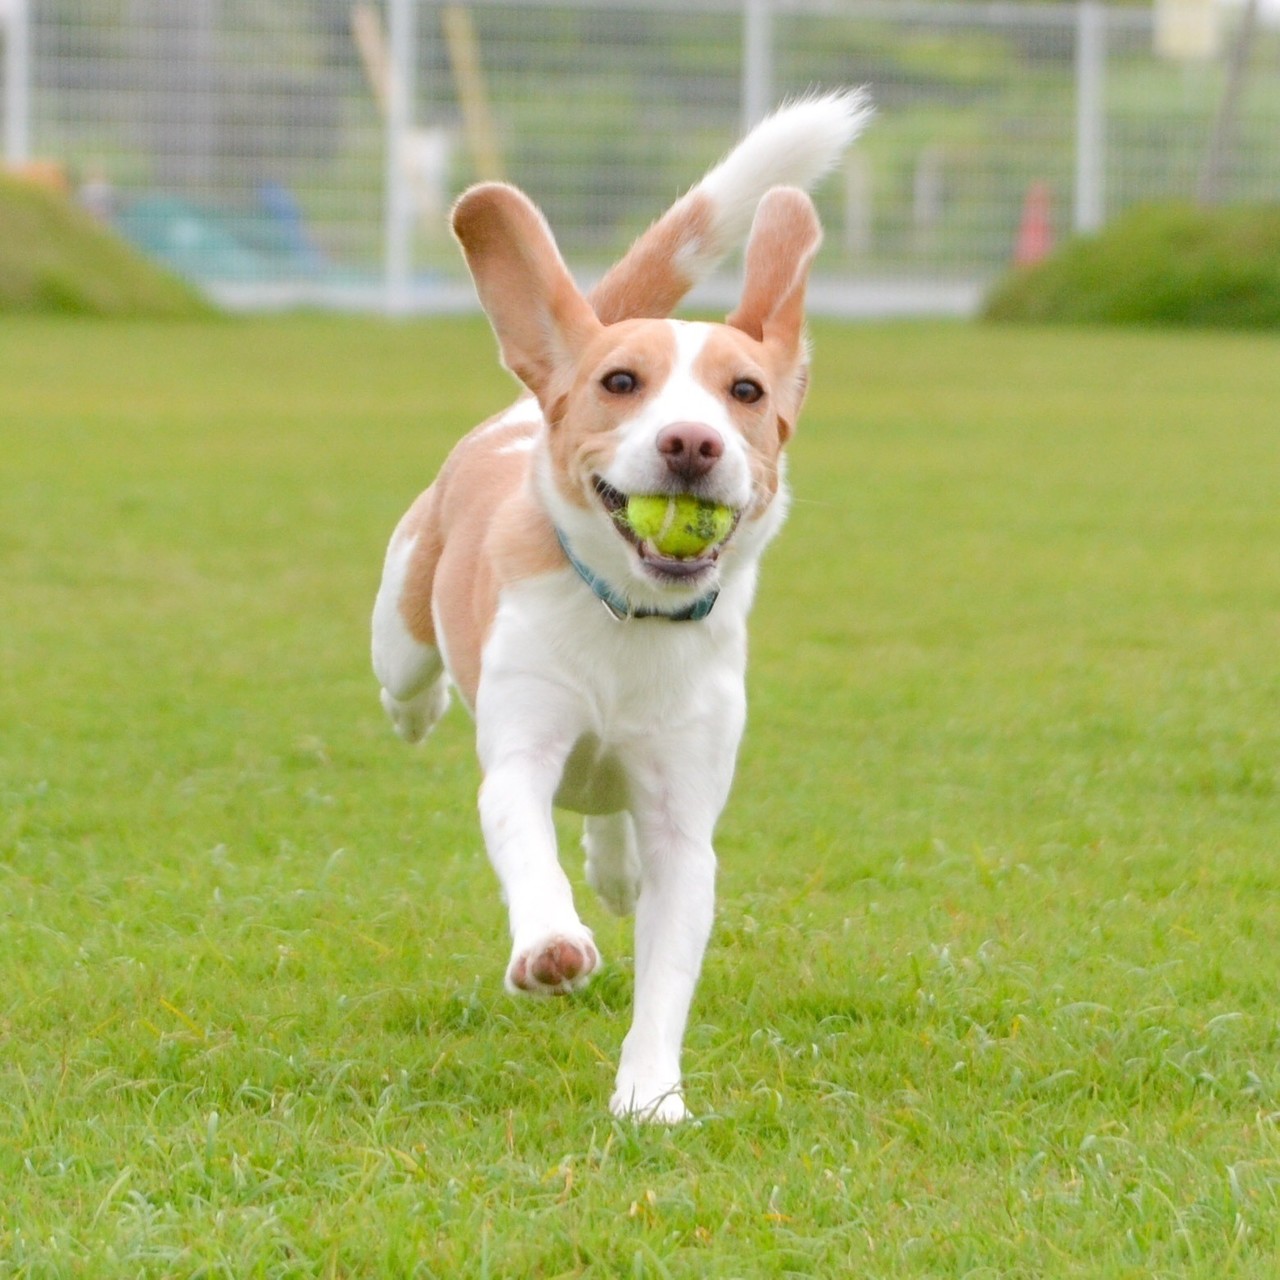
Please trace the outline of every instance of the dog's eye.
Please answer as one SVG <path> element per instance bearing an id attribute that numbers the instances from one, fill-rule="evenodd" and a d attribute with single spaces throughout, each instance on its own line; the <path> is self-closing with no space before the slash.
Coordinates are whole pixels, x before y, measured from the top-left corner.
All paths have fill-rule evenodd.
<path id="1" fill-rule="evenodd" d="M 609 373 L 600 381 L 605 390 L 614 395 L 627 395 L 635 391 L 639 385 L 637 377 L 631 372 L 626 370 L 616 370 Z"/>
<path id="2" fill-rule="evenodd" d="M 764 390 L 760 384 L 753 380 L 744 378 L 734 382 L 730 389 L 730 393 L 734 399 L 744 404 L 752 404 L 760 400 L 764 394 Z"/>

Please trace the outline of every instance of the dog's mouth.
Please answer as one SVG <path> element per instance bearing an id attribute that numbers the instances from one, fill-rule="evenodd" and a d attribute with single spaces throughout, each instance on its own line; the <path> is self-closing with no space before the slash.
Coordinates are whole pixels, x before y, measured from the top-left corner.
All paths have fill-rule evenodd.
<path id="1" fill-rule="evenodd" d="M 645 570 L 660 580 L 685 582 L 707 572 L 714 567 L 737 528 L 741 512 L 734 509 L 729 527 L 703 546 L 668 546 L 661 550 L 656 542 L 666 540 L 642 536 L 632 526 L 628 510 L 632 495 L 624 494 L 597 475 L 593 482 L 595 492 L 619 535 L 635 549 Z M 681 496 L 673 494 L 670 498 L 678 500 Z"/>

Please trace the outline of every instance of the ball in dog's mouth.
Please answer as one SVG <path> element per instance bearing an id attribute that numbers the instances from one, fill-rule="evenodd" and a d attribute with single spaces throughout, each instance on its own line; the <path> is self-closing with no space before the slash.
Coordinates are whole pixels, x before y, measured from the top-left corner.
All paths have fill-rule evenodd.
<path id="1" fill-rule="evenodd" d="M 627 495 L 596 476 L 594 487 L 604 508 L 622 537 L 636 548 L 644 567 L 659 577 L 682 580 L 694 577 L 711 568 L 736 528 L 741 512 L 691 494 Z"/>

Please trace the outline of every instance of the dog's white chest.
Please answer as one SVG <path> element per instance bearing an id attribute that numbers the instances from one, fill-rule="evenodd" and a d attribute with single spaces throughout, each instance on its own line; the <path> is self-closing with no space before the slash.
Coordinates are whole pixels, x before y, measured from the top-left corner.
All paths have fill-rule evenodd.
<path id="1" fill-rule="evenodd" d="M 715 606 L 720 615 L 700 622 L 673 622 L 661 619 L 615 620 L 570 571 L 522 583 L 505 591 L 483 656 L 484 696 L 498 701 L 519 687 L 519 714 L 556 723 L 568 719 L 574 742 L 557 795 L 557 805 L 585 813 L 609 813 L 627 806 L 630 771 L 643 761 L 664 756 L 690 737 L 691 727 L 706 729 L 742 700 L 745 663 L 745 620 L 737 591 L 730 590 Z"/>

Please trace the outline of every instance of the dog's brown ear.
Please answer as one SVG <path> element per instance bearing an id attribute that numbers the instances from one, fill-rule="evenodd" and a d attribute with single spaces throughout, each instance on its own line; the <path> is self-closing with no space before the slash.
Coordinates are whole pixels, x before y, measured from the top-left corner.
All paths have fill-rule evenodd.
<path id="1" fill-rule="evenodd" d="M 759 341 L 778 344 L 783 351 L 800 350 L 803 340 L 805 290 L 811 265 L 823 237 L 814 205 L 806 193 L 795 187 L 776 187 L 767 192 L 758 207 L 746 249 L 745 280 L 740 304 L 726 322 Z"/>
<path id="2" fill-rule="evenodd" d="M 602 328 L 593 311 L 575 285 L 559 253 L 549 227 L 535 205 L 518 189 L 502 183 L 486 183 L 469 188 L 454 205 L 452 225 L 474 280 L 480 300 L 498 338 L 504 364 L 540 398 L 550 392 L 557 374 L 569 368 L 581 347 Z"/>
<path id="3" fill-rule="evenodd" d="M 811 266 L 822 239 L 822 230 L 813 204 L 807 194 L 795 187 L 776 187 L 767 192 L 758 207 L 746 249 L 746 266 L 742 300 L 726 322 L 764 344 L 771 351 L 788 392 L 779 405 L 779 431 L 784 441 L 790 437 L 807 388 L 808 356 L 804 325 L 805 292 Z"/>

